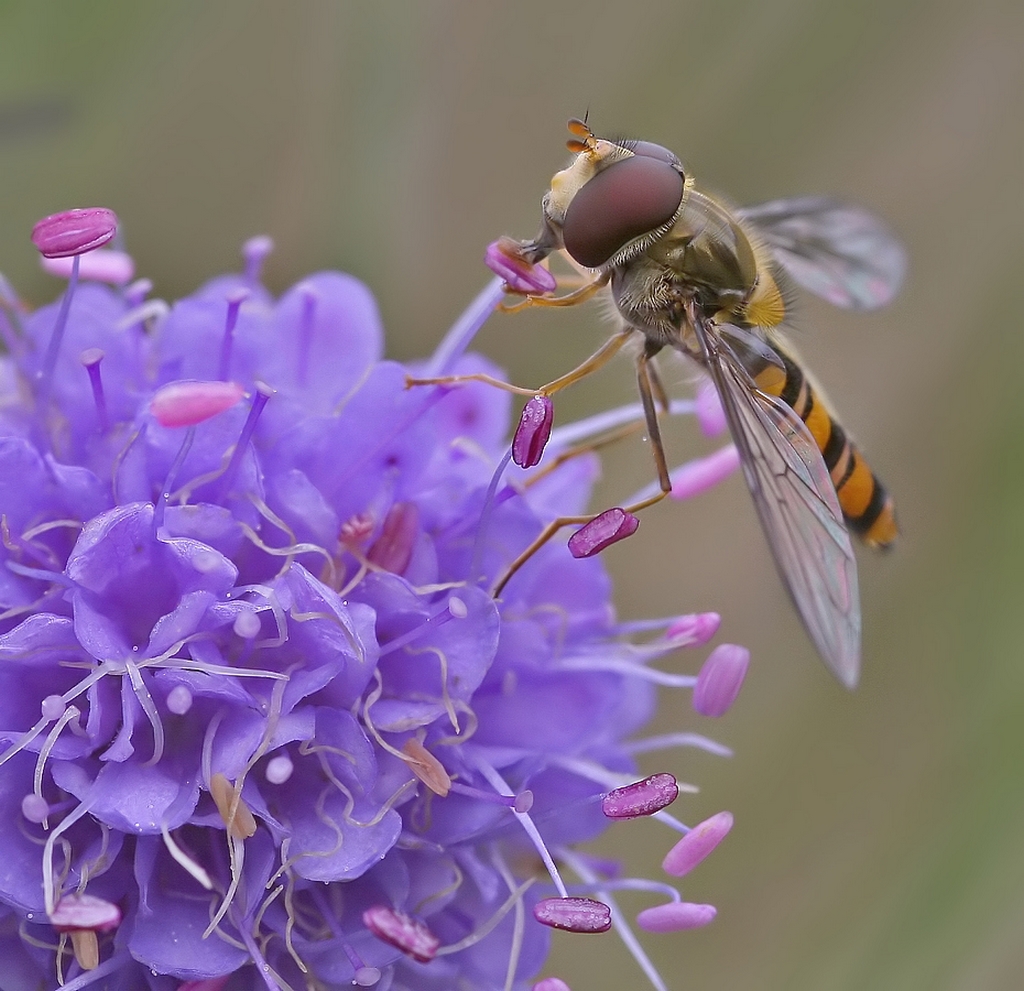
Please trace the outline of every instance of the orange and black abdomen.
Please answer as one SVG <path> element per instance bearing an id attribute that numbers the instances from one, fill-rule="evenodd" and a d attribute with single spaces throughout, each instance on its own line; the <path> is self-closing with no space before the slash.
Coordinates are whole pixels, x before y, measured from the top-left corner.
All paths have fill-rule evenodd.
<path id="1" fill-rule="evenodd" d="M 863 456 L 831 414 L 799 366 L 776 347 L 775 351 L 783 361 L 785 372 L 784 382 L 777 367 L 771 367 L 770 374 L 755 377 L 758 387 L 764 391 L 776 396 L 792 408 L 807 426 L 819 449 L 833 481 L 849 529 L 872 547 L 888 547 L 898 536 L 893 500 L 871 470 Z"/>

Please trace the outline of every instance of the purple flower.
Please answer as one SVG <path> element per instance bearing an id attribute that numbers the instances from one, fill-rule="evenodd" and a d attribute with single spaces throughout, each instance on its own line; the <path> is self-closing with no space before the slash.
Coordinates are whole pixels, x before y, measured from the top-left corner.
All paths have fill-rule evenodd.
<path id="1" fill-rule="evenodd" d="M 698 924 L 670 885 L 627 879 L 573 848 L 607 828 L 601 799 L 639 777 L 635 754 L 677 746 L 716 746 L 689 732 L 643 739 L 659 685 L 692 690 L 695 678 L 659 671 L 653 662 L 708 636 L 692 634 L 693 616 L 622 625 L 613 616 L 608 578 L 599 559 L 576 560 L 563 539 L 523 554 L 554 517 L 582 512 L 595 472 L 593 456 L 567 456 L 535 478 L 509 466 L 509 397 L 485 383 L 407 388 L 409 369 L 382 358 L 383 336 L 374 299 L 352 276 L 320 272 L 275 300 L 258 280 L 269 240 L 247 244 L 245 274 L 222 276 L 173 306 L 147 298 L 148 283 L 116 288 L 72 277 L 62 301 L 31 312 L 5 293 L 0 324 L 11 353 L 0 361 L 0 772 L 0 952 L 17 989 L 42 987 L 215 991 L 236 987 L 417 989 L 530 987 L 546 961 L 551 925 L 590 931 L 622 926 L 610 895 L 617 887 L 643 887 L 659 898 L 651 928 Z M 488 289 L 427 365 L 435 373 L 500 374 L 464 347 L 499 298 Z M 665 773 L 612 799 L 619 816 L 650 814 L 687 833 L 664 809 L 677 790 Z M 84 234 L 48 217 L 42 234 L 90 248 L 116 220 L 93 210 Z M 569 865 L 578 883 L 566 886 L 555 863 Z M 554 448 L 579 443 L 553 432 Z"/>

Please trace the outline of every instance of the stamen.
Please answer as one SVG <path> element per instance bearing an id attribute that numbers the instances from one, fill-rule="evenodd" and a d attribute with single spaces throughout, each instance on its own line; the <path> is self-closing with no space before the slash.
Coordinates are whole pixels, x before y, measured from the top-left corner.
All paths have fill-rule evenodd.
<path id="1" fill-rule="evenodd" d="M 161 833 L 165 846 L 174 860 L 202 886 L 207 890 L 213 890 L 213 882 L 205 869 L 191 858 L 187 856 L 175 842 L 164 824 L 161 824 Z"/>
<path id="2" fill-rule="evenodd" d="M 692 747 L 717 756 L 730 757 L 734 754 L 731 749 L 701 734 L 687 733 L 671 733 L 648 737 L 640 740 L 625 742 L 624 747 L 626 753 L 633 755 L 680 747 Z"/>
<path id="3" fill-rule="evenodd" d="M 124 288 L 123 293 L 126 304 L 133 309 L 141 305 L 153 287 L 153 283 L 151 279 L 147 278 L 140 278 Z"/>
<path id="4" fill-rule="evenodd" d="M 364 925 L 378 938 L 393 946 L 420 963 L 428 963 L 434 958 L 440 945 L 440 939 L 432 933 L 425 924 L 413 919 L 403 912 L 382 905 L 378 905 L 364 911 L 362 918 Z"/>
<path id="5" fill-rule="evenodd" d="M 726 416 L 716 387 L 710 379 L 705 378 L 698 388 L 695 400 L 695 413 L 702 432 L 707 437 L 717 436 L 724 432 L 727 426 Z"/>
<path id="6" fill-rule="evenodd" d="M 367 560 L 382 570 L 402 575 L 410 563 L 416 539 L 419 534 L 419 510 L 415 503 L 407 502 L 397 502 L 389 509 L 382 525 L 380 534 L 367 553 Z"/>
<path id="7" fill-rule="evenodd" d="M 557 929 L 578 933 L 604 933 L 612 927 L 611 912 L 608 905 L 594 899 L 571 896 L 543 899 L 534 906 L 533 913 L 536 920 L 542 924 Z"/>
<path id="8" fill-rule="evenodd" d="M 666 638 L 675 641 L 679 641 L 687 646 L 695 646 L 704 644 L 714 636 L 720 626 L 721 618 L 719 614 L 711 612 L 681 616 L 672 622 L 665 631 Z"/>
<path id="9" fill-rule="evenodd" d="M 618 911 L 616 903 L 609 893 L 600 892 L 601 896 L 608 904 L 612 911 L 612 923 L 620 938 L 657 991 L 667 991 L 664 981 L 625 920 L 622 913 Z M 585 860 L 570 850 L 564 848 L 559 851 L 560 856 L 575 873 L 587 884 L 596 884 L 598 879 L 589 868 Z"/>
<path id="10" fill-rule="evenodd" d="M 42 781 L 45 768 L 45 763 L 65 726 L 80 715 L 80 710 L 72 704 L 62 714 L 51 729 L 39 751 L 34 771 L 33 782 L 33 792 L 42 799 Z M 49 700 L 55 697 L 50 695 Z"/>
<path id="11" fill-rule="evenodd" d="M 294 771 L 294 764 L 290 757 L 286 754 L 280 754 L 270 759 L 267 763 L 265 770 L 265 776 L 268 782 L 272 784 L 282 784 L 289 780 Z"/>
<path id="12" fill-rule="evenodd" d="M 96 969 L 99 963 L 97 934 L 111 931 L 121 923 L 121 912 L 117 905 L 104 899 L 86 894 L 69 894 L 63 896 L 49 915 L 49 920 L 58 933 L 70 933 L 77 962 L 82 969 L 87 971 Z"/>
<path id="13" fill-rule="evenodd" d="M 625 819 L 651 815 L 673 803 L 678 796 L 679 790 L 675 777 L 668 773 L 659 773 L 610 792 L 602 799 L 602 812 L 606 817 L 614 819 Z"/>
<path id="14" fill-rule="evenodd" d="M 184 715 L 189 711 L 193 703 L 193 695 L 189 688 L 183 684 L 178 684 L 171 689 L 167 696 L 165 703 L 169 712 L 176 715 Z"/>
<path id="15" fill-rule="evenodd" d="M 738 449 L 732 443 L 707 456 L 692 460 L 671 474 L 672 486 L 670 494 L 674 499 L 680 500 L 692 498 L 703 493 L 718 484 L 734 472 L 740 464 Z"/>
<path id="16" fill-rule="evenodd" d="M 262 267 L 265 260 L 274 249 L 274 241 L 267 235 L 257 235 L 246 241 L 242 248 L 242 255 L 245 263 L 244 274 L 245 280 L 251 283 L 258 283 L 262 276 Z"/>
<path id="17" fill-rule="evenodd" d="M 106 433 L 109 428 L 108 414 L 100 369 L 100 364 L 105 355 L 102 349 L 96 348 L 89 348 L 82 351 L 79 358 L 88 373 L 97 413 L 100 433 Z"/>
<path id="18" fill-rule="evenodd" d="M 256 820 L 241 797 L 240 792 L 231 784 L 223 773 L 217 771 L 210 779 L 210 793 L 231 836 L 237 839 L 244 840 L 255 834 L 257 826 Z"/>
<path id="19" fill-rule="evenodd" d="M 26 820 L 38 824 L 40 824 L 46 821 L 50 812 L 50 807 L 46 800 L 40 795 L 33 792 L 24 796 L 21 803 L 21 811 Z"/>
<path id="20" fill-rule="evenodd" d="M 750 653 L 746 648 L 731 644 L 722 644 L 714 649 L 705 662 L 698 675 L 692 701 L 694 710 L 700 714 L 711 717 L 718 717 L 726 713 L 737 698 L 749 667 Z"/>
<path id="21" fill-rule="evenodd" d="M 74 209 L 47 216 L 36 223 L 33 228 L 31 239 L 42 256 L 49 258 L 77 256 L 108 243 L 114 236 L 117 229 L 117 218 L 115 213 L 107 208 L 97 207 Z"/>
<path id="22" fill-rule="evenodd" d="M 65 713 L 65 704 L 63 696 L 54 694 L 45 697 L 41 703 L 41 713 L 44 718 L 49 720 L 58 719 Z"/>
<path id="23" fill-rule="evenodd" d="M 485 576 L 481 574 L 485 541 L 489 528 L 491 516 L 497 501 L 496 496 L 498 486 L 512 456 L 512 451 L 508 449 L 499 462 L 493 473 L 486 491 L 482 508 L 477 523 L 469 574 L 469 581 L 483 581 Z"/>
<path id="24" fill-rule="evenodd" d="M 138 701 L 152 728 L 154 740 L 154 751 L 152 755 L 142 766 L 147 767 L 153 766 L 159 761 L 163 754 L 165 739 L 163 727 L 156 705 L 146 685 L 139 666 L 129 657 L 125 662 L 125 666 L 131 686 Z"/>
<path id="25" fill-rule="evenodd" d="M 125 252 L 112 249 L 102 248 L 89 251 L 77 256 L 81 258 L 79 276 L 83 280 L 102 282 L 116 286 L 123 285 L 131 280 L 135 271 L 134 260 Z M 69 278 L 74 266 L 74 261 L 72 257 L 49 258 L 41 256 L 41 267 L 50 274 L 60 278 Z"/>
<path id="26" fill-rule="evenodd" d="M 733 817 L 731 813 L 723 811 L 707 819 L 695 826 L 681 839 L 676 843 L 663 860 L 662 867 L 669 874 L 679 877 L 684 876 L 710 855 L 729 832 L 733 824 Z"/>
<path id="27" fill-rule="evenodd" d="M 39 407 L 44 410 L 48 404 L 53 376 L 67 322 L 71 302 L 78 284 L 79 270 L 79 256 L 75 255 L 72 270 L 51 335 L 39 374 Z"/>
<path id="28" fill-rule="evenodd" d="M 471 303 L 447 333 L 427 364 L 424 377 L 438 377 L 450 374 L 455 365 L 467 349 L 478 331 L 490 316 L 501 301 L 505 291 L 502 279 L 496 277 L 490 281 Z"/>
<path id="29" fill-rule="evenodd" d="M 554 291 L 557 287 L 557 281 L 542 264 L 534 264 L 524 257 L 521 250 L 520 243 L 506 236 L 491 243 L 486 248 L 484 260 L 489 269 L 504 280 L 506 291 L 529 295 L 539 295 Z"/>
<path id="30" fill-rule="evenodd" d="M 534 396 L 524 406 L 512 443 L 512 458 L 518 466 L 525 469 L 530 468 L 539 463 L 551 432 L 553 421 L 553 404 L 549 396 Z"/>
<path id="31" fill-rule="evenodd" d="M 237 404 L 245 392 L 238 383 L 219 381 L 182 381 L 171 383 L 159 389 L 150 402 L 150 411 L 156 420 L 164 427 L 194 426 L 223 412 Z"/>
<path id="32" fill-rule="evenodd" d="M 231 973 L 220 977 L 198 979 L 185 982 L 180 985 L 176 991 L 223 991 L 231 976 Z"/>
<path id="33" fill-rule="evenodd" d="M 499 860 L 498 868 L 510 891 L 510 895 L 488 920 L 456 943 L 448 944 L 438 950 L 436 956 L 444 956 L 460 952 L 478 943 L 493 931 L 511 909 L 515 908 L 518 920 L 522 905 L 522 896 L 535 882 L 535 878 L 529 878 L 516 887 L 508 869 Z"/>
<path id="34" fill-rule="evenodd" d="M 634 534 L 640 524 L 639 517 L 616 507 L 605 511 L 573 533 L 568 542 L 570 552 L 574 558 L 583 558 L 593 556 L 613 544 Z"/>
<path id="35" fill-rule="evenodd" d="M 410 737 L 401 748 L 406 757 L 406 764 L 416 777 L 420 780 L 433 792 L 443 798 L 448 795 L 452 784 L 450 776 L 438 759 L 425 748 L 421 741 L 414 737 Z"/>
<path id="36" fill-rule="evenodd" d="M 250 290 L 243 288 L 232 290 L 227 297 L 227 313 L 224 334 L 222 340 L 219 371 L 219 380 L 228 382 L 233 345 L 233 336 L 241 304 L 250 296 Z"/>
<path id="37" fill-rule="evenodd" d="M 571 991 L 570 986 L 557 977 L 548 977 L 537 982 L 532 985 L 531 991 Z"/>
<path id="38" fill-rule="evenodd" d="M 262 622 L 257 612 L 254 610 L 239 613 L 236 617 L 232 625 L 233 632 L 242 639 L 247 640 L 252 640 L 261 633 Z"/>
<path id="39" fill-rule="evenodd" d="M 639 403 L 633 403 L 602 412 L 575 422 L 553 429 L 548 447 L 552 451 L 564 449 L 584 440 L 591 438 L 632 422 L 642 423 L 644 415 L 643 406 Z M 688 415 L 694 411 L 694 402 L 687 400 L 672 400 L 668 412 L 670 416 Z M 630 503 L 642 501 L 635 497 Z"/>
<path id="40" fill-rule="evenodd" d="M 382 974 L 378 968 L 370 966 L 361 966 L 355 972 L 352 983 L 358 987 L 373 987 L 380 981 Z"/>
<path id="41" fill-rule="evenodd" d="M 519 813 L 527 813 L 532 809 L 534 798 L 533 792 L 527 788 L 515 795 L 504 795 L 475 788 L 457 781 L 451 781 L 451 791 L 484 801 L 510 808 Z"/>
<path id="42" fill-rule="evenodd" d="M 119 330 L 128 330 L 133 328 L 140 332 L 145 331 L 147 323 L 158 323 L 164 320 L 171 312 L 167 302 L 161 299 L 155 298 L 148 300 L 142 301 L 118 320 L 114 327 Z"/>
<path id="43" fill-rule="evenodd" d="M 230 491 L 244 456 L 247 450 L 262 412 L 268 401 L 273 395 L 275 391 L 263 382 L 257 381 L 254 388 L 250 409 L 242 429 L 220 483 L 222 491 L 226 492 Z"/>
<path id="44" fill-rule="evenodd" d="M 681 902 L 672 902 L 643 910 L 636 917 L 637 925 L 650 932 L 663 933 L 698 928 L 708 925 L 716 917 L 717 909 L 712 905 Z"/>

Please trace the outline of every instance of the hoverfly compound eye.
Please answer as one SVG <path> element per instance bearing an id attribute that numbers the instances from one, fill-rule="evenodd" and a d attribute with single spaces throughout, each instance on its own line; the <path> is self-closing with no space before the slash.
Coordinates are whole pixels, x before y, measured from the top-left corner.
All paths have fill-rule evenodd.
<path id="1" fill-rule="evenodd" d="M 638 140 L 624 143 L 623 146 L 638 156 L 652 158 L 677 166 L 681 166 L 681 162 L 677 155 L 668 148 L 648 141 Z"/>
<path id="2" fill-rule="evenodd" d="M 680 205 L 684 190 L 684 180 L 680 171 L 671 162 L 652 155 L 636 153 L 631 157 L 610 165 L 583 185 L 573 198 L 566 212 L 563 227 L 563 241 L 566 251 L 580 264 L 589 268 L 599 268 L 632 240 L 655 230 L 672 219 Z M 649 147 L 665 152 L 659 145 Z"/>

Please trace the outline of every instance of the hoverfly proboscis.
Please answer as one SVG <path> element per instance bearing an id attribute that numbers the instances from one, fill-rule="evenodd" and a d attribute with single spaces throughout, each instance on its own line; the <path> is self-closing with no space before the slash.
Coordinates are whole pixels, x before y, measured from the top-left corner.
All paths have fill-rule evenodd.
<path id="1" fill-rule="evenodd" d="M 674 153 L 652 142 L 598 139 L 584 121 L 570 120 L 572 163 L 555 175 L 543 199 L 541 232 L 532 240 L 502 245 L 524 263 L 536 264 L 560 249 L 592 279 L 581 289 L 562 297 L 528 296 L 520 305 L 574 305 L 608 286 L 623 324 L 617 335 L 579 367 L 537 390 L 517 390 L 548 396 L 601 366 L 638 334 L 643 338 L 636 369 L 646 426 L 657 468 L 660 493 L 628 509 L 640 510 L 670 492 L 671 482 L 660 434 L 656 399 L 666 405 L 651 359 L 666 346 L 683 353 L 707 371 L 719 395 L 748 486 L 778 570 L 809 635 L 829 669 L 849 688 L 857 683 L 860 666 L 861 615 L 851 531 L 871 546 L 886 547 L 898 536 L 892 501 L 779 334 L 790 308 L 785 289 L 790 281 L 840 307 L 867 310 L 887 304 L 898 291 L 906 267 L 903 248 L 881 221 L 862 209 L 825 198 L 797 198 L 737 209 L 697 188 Z M 499 583 L 498 591 L 527 556 L 566 519 L 549 526 Z"/>

